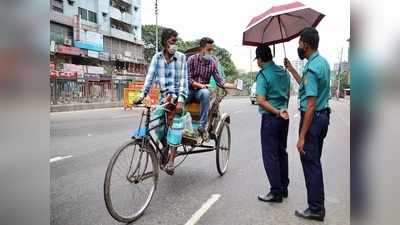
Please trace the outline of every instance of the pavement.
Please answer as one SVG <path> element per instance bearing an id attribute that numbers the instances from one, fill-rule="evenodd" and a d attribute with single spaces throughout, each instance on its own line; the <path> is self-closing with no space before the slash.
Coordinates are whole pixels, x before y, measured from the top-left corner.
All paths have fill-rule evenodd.
<path id="1" fill-rule="evenodd" d="M 313 222 L 294 217 L 294 210 L 306 208 L 306 195 L 304 178 L 299 157 L 296 148 L 298 126 L 300 117 L 295 105 L 297 101 L 292 98 L 289 110 L 291 120 L 290 123 L 288 145 L 290 182 L 289 189 L 289 198 L 282 203 L 275 205 L 258 201 L 257 194 L 267 192 L 269 186 L 262 163 L 259 132 L 260 126 L 260 117 L 257 111 L 257 106 L 252 106 L 247 98 L 224 99 L 221 106 L 221 111 L 230 113 L 231 117 L 232 149 L 228 171 L 223 177 L 219 176 L 216 169 L 214 152 L 191 155 L 176 171 L 172 177 L 160 171 L 157 191 L 149 207 L 140 219 L 132 223 L 136 225 L 153 225 L 157 224 L 170 225 L 276 225 L 280 224 L 291 225 L 311 225 L 315 224 L 346 225 L 350 224 L 350 196 L 349 192 L 350 180 L 350 107 L 347 101 L 330 101 L 333 111 L 327 137 L 325 141 L 322 160 L 324 173 L 326 200 L 326 222 Z M 120 108 L 109 108 L 82 111 L 50 113 L 51 135 L 50 171 L 51 177 L 51 225 L 100 225 L 121 224 L 113 219 L 108 213 L 105 206 L 102 189 L 105 172 L 109 159 L 119 146 L 129 139 L 129 133 L 138 126 L 140 109 L 124 110 Z"/>

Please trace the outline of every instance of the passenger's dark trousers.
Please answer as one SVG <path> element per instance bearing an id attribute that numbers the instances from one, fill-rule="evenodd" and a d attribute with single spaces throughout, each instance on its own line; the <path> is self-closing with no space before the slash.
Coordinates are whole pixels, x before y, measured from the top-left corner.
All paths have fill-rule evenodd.
<path id="1" fill-rule="evenodd" d="M 289 183 L 288 172 L 288 155 L 286 151 L 288 130 L 289 124 L 289 120 L 285 120 L 272 115 L 263 114 L 261 124 L 261 139 L 263 162 L 265 169 L 270 185 L 270 192 L 276 197 L 282 197 L 282 192 L 286 191 Z"/>
<path id="2" fill-rule="evenodd" d="M 313 118 L 312 123 L 306 135 L 305 139 L 304 148 L 305 154 L 300 156 L 301 161 L 303 169 L 307 191 L 307 198 L 309 209 L 313 212 L 325 212 L 324 201 L 324 188 L 323 175 L 321 163 L 321 158 L 324 138 L 326 137 L 328 129 L 330 117 L 329 112 L 316 112 Z M 299 133 L 303 124 L 304 114 L 302 111 L 301 116 L 300 126 Z"/>

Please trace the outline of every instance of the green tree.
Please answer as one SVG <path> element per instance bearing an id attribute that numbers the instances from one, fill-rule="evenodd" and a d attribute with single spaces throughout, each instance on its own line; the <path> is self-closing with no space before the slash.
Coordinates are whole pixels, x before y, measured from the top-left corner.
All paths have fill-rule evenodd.
<path id="1" fill-rule="evenodd" d="M 148 62 L 150 62 L 153 55 L 155 54 L 156 40 L 155 33 L 156 35 L 156 25 L 143 25 L 142 28 L 142 40 L 143 38 L 145 48 L 144 51 L 145 60 Z M 158 38 L 159 42 L 160 43 L 161 37 L 161 31 L 164 27 L 159 26 Z M 159 45 L 160 47 L 161 45 L 159 43 Z"/>
<path id="2" fill-rule="evenodd" d="M 228 81 L 232 81 L 238 78 L 238 72 L 236 67 L 231 58 L 230 52 L 224 48 L 215 45 L 215 49 L 214 53 L 223 67 Z M 155 53 L 155 41 L 156 25 L 142 25 L 142 38 L 145 43 L 145 48 L 144 53 L 146 61 L 150 62 L 152 57 Z M 199 46 L 199 40 L 195 40 L 185 41 L 178 37 L 177 43 L 178 51 L 185 52 L 188 50 Z M 159 40 L 159 45 L 161 46 L 160 42 L 161 38 L 161 31 L 167 27 L 159 26 L 159 34 L 158 32 Z M 161 47 L 159 47 L 160 51 Z"/>

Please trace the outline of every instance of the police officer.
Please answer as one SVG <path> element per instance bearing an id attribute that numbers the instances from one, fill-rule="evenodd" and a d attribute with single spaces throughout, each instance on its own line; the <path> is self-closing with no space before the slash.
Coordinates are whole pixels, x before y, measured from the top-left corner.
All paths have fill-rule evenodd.
<path id="1" fill-rule="evenodd" d="M 301 113 L 301 117 L 299 129 L 299 136 L 297 144 L 297 148 L 299 152 L 304 174 L 307 191 L 308 208 L 303 211 L 295 211 L 295 215 L 302 218 L 314 220 L 323 221 L 325 216 L 324 197 L 324 187 L 321 160 L 323 141 L 327 134 L 330 116 L 330 109 L 328 105 L 330 86 L 330 67 L 326 59 L 320 55 L 318 51 L 319 37 L 317 30 L 313 28 L 305 28 L 300 35 L 298 51 L 298 55 L 300 59 L 307 58 L 307 62 L 304 68 L 302 76 L 300 76 L 291 64 L 289 60 L 285 58 L 284 62 L 285 66 L 299 84 L 299 108 Z"/>
<path id="2" fill-rule="evenodd" d="M 270 48 L 266 45 L 260 45 L 256 50 L 256 55 L 257 63 L 261 69 L 256 78 L 256 99 L 259 105 L 259 111 L 262 116 L 261 125 L 261 139 L 263 163 L 270 185 L 269 193 L 259 195 L 257 199 L 267 202 L 282 202 L 282 198 L 288 196 L 288 186 L 289 182 L 288 173 L 288 155 L 286 151 L 289 120 L 289 116 L 287 111 L 290 87 L 290 76 L 284 68 L 276 65 L 273 61 Z"/>

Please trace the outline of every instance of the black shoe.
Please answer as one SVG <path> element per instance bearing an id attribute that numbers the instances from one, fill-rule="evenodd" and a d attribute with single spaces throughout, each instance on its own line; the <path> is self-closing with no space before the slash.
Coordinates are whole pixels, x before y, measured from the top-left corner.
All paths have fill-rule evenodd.
<path id="1" fill-rule="evenodd" d="M 310 210 L 311 209 L 307 209 L 303 212 L 297 210 L 295 211 L 295 215 L 302 218 L 311 220 L 322 221 L 320 222 L 324 221 L 325 213 L 326 212 L 315 213 Z"/>
<path id="2" fill-rule="evenodd" d="M 286 190 L 282 192 L 282 197 L 284 198 L 288 198 L 288 190 Z"/>
<path id="3" fill-rule="evenodd" d="M 278 197 L 273 195 L 272 193 L 268 193 L 267 195 L 259 195 L 258 198 L 260 201 L 268 202 L 281 203 L 283 201 L 282 198 L 283 197 Z"/>
<path id="4" fill-rule="evenodd" d="M 174 174 L 174 166 L 168 165 L 166 165 L 165 170 L 166 173 L 171 176 Z"/>

